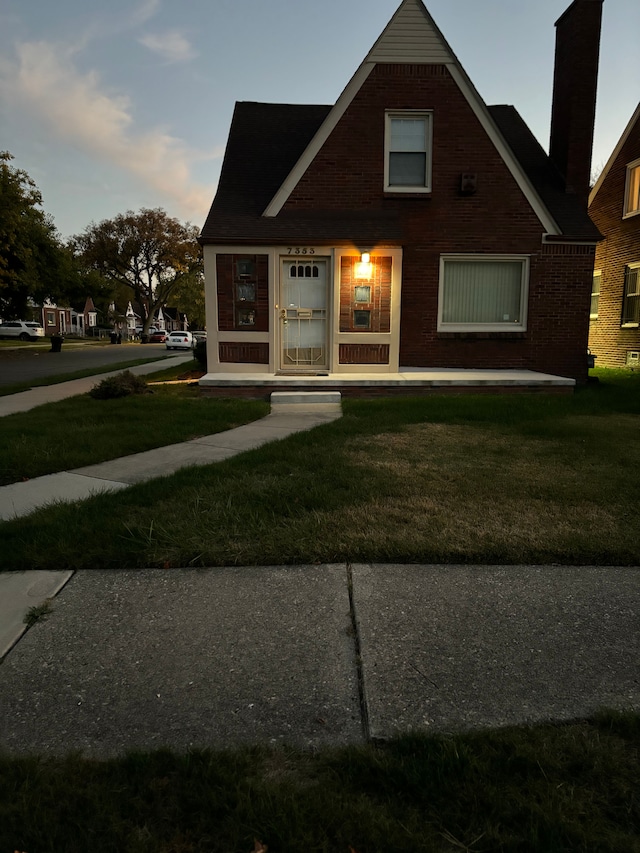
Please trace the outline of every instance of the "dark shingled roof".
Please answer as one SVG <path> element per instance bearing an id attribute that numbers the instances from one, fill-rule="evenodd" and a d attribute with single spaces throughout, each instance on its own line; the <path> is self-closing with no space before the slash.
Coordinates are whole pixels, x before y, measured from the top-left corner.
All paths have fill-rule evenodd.
<path id="1" fill-rule="evenodd" d="M 603 238 L 593 223 L 576 195 L 564 192 L 564 178 L 539 143 L 515 108 L 509 105 L 488 106 L 490 115 L 544 204 L 562 232 L 563 236 L 593 241 Z"/>
<path id="2" fill-rule="evenodd" d="M 235 107 L 217 193 L 200 236 L 201 243 L 253 243 L 261 245 L 308 240 L 311 233 L 316 242 L 343 242 L 346 238 L 358 242 L 402 241 L 402 226 L 397 211 L 325 211 L 316 209 L 308 211 L 282 211 L 275 217 L 262 217 L 264 211 L 333 107 L 325 105 L 300 105 L 239 102 Z M 564 193 L 562 177 L 514 108 L 510 106 L 489 107 L 490 113 L 507 143 L 565 236 L 596 241 L 600 235 L 575 196 Z"/>

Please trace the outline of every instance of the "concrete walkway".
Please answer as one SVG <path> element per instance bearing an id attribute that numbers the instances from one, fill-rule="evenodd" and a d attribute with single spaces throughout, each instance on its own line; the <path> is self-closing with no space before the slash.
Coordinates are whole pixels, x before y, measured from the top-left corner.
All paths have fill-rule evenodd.
<path id="1" fill-rule="evenodd" d="M 0 397 L 0 417 L 19 412 L 27 411 L 39 405 L 58 401 L 87 392 L 105 378 L 121 373 L 122 369 L 105 372 L 82 378 L 56 384 L 37 387 L 16 394 Z M 152 362 L 127 368 L 132 373 L 136 375 L 145 375 L 165 369 L 169 369 L 177 365 L 193 360 L 191 354 L 175 356 Z"/>
<path id="2" fill-rule="evenodd" d="M 264 418 L 231 430 L 97 464 L 0 487 L 0 521 L 20 517 L 49 504 L 85 499 L 96 494 L 121 490 L 131 485 L 171 474 L 184 467 L 215 463 L 240 453 L 336 419 L 341 416 L 340 395 L 334 392 L 307 396 L 319 398 L 318 402 L 308 403 L 289 402 L 300 396 L 290 392 L 272 395 L 271 413 Z"/>
<path id="3" fill-rule="evenodd" d="M 72 576 L 53 601 L 50 616 L 31 627 L 0 665 L 0 749 L 14 755 L 31 753 L 62 754 L 74 749 L 96 757 L 115 756 L 129 749 L 227 747 L 250 743 L 289 743 L 307 747 L 356 743 L 413 729 L 435 732 L 573 719 L 592 714 L 602 707 L 639 710 L 640 588 L 637 569 L 545 566 L 541 567 L 354 565 L 344 564 L 183 570 L 81 571 Z M 0 585 L 11 581 L 11 575 L 0 575 Z"/>

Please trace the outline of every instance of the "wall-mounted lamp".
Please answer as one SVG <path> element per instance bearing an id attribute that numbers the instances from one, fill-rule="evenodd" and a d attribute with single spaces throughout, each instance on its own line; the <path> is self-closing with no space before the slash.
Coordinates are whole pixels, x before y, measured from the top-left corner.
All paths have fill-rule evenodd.
<path id="1" fill-rule="evenodd" d="M 355 278 L 358 280 L 369 280 L 372 278 L 373 268 L 370 258 L 370 253 L 362 251 L 360 261 L 355 264 Z"/>

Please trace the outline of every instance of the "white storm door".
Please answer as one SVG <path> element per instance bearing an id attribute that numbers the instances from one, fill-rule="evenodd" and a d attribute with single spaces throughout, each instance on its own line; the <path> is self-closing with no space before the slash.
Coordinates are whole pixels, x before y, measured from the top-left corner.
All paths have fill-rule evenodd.
<path id="1" fill-rule="evenodd" d="M 280 368 L 307 371 L 328 367 L 327 321 L 328 284 L 327 279 L 328 264 L 326 259 L 303 260 L 284 260 L 282 270 L 280 308 L 281 355 Z"/>

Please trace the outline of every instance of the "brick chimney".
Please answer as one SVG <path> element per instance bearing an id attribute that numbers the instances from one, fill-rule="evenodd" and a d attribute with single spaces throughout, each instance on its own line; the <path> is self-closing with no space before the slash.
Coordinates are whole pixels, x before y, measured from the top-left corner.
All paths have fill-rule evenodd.
<path id="1" fill-rule="evenodd" d="M 603 0 L 575 0 L 556 22 L 556 44 L 550 144 L 550 156 L 565 178 L 565 192 L 575 194 L 583 201 L 586 210 L 589 190 L 595 115 L 600 36 Z"/>

